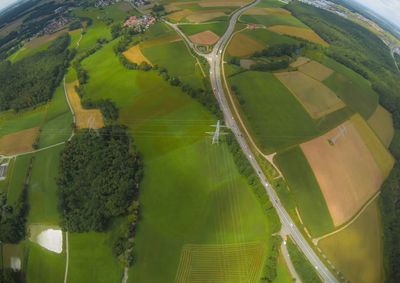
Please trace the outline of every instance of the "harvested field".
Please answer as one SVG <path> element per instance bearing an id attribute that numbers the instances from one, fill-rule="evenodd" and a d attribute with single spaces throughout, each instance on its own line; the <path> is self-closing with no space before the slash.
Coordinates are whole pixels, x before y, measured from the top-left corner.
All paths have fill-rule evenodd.
<path id="1" fill-rule="evenodd" d="M 321 38 L 312 30 L 308 28 L 304 28 L 291 26 L 280 25 L 276 25 L 274 26 L 268 27 L 269 30 L 277 33 L 295 37 L 299 38 L 315 43 L 319 44 L 323 46 L 327 47 L 330 45 Z"/>
<path id="2" fill-rule="evenodd" d="M 6 135 L 0 138 L 0 154 L 9 155 L 17 154 L 19 153 L 31 151 L 33 150 L 33 145 L 35 142 L 39 133 L 39 127 L 34 127 L 36 128 L 31 128 L 14 133 Z"/>
<path id="3" fill-rule="evenodd" d="M 228 54 L 233 57 L 245 57 L 249 56 L 258 51 L 264 50 L 265 46 L 253 39 L 248 36 L 241 33 L 237 33 L 231 40 L 227 49 Z"/>
<path id="4" fill-rule="evenodd" d="M 287 10 L 280 8 L 262 8 L 256 7 L 248 10 L 243 14 L 248 15 L 266 15 L 266 16 L 270 15 L 289 16 L 292 14 Z"/>
<path id="5" fill-rule="evenodd" d="M 263 267 L 265 250 L 262 243 L 248 243 L 246 244 L 205 245 L 191 245 L 187 244 L 183 248 L 176 278 L 176 282 L 180 283 L 187 282 L 209 282 L 212 278 L 212 282 L 259 282 L 260 275 Z"/>
<path id="6" fill-rule="evenodd" d="M 335 226 L 339 226 L 352 218 L 361 208 L 379 189 L 385 177 L 367 146 L 352 121 L 347 121 L 341 125 L 347 130 L 340 136 L 338 128 L 332 130 L 326 134 L 317 138 L 302 144 L 301 147 L 312 169 L 322 191 Z M 335 144 L 331 145 L 328 140 L 338 136 Z"/>
<path id="7" fill-rule="evenodd" d="M 275 73 L 275 75 L 294 95 L 308 112 L 312 118 L 317 119 L 345 107 L 345 104 L 338 98 L 334 92 L 320 82 L 300 72 L 297 71 L 293 72 L 289 72 Z"/>
<path id="8" fill-rule="evenodd" d="M 222 11 L 198 11 L 200 12 L 192 13 L 192 14 L 187 16 L 186 19 L 191 22 L 194 23 L 200 23 L 208 21 L 219 17 L 226 16 L 226 14 Z"/>
<path id="9" fill-rule="evenodd" d="M 65 29 L 49 35 L 44 35 L 36 38 L 32 40 L 25 45 L 26 48 L 36 48 L 42 46 L 42 45 L 55 39 L 61 35 L 68 32 Z"/>
<path id="10" fill-rule="evenodd" d="M 135 45 L 123 53 L 123 54 L 127 59 L 133 63 L 140 64 L 143 62 L 148 63 L 146 64 L 152 65 L 150 61 L 144 56 L 140 49 L 139 45 Z"/>
<path id="11" fill-rule="evenodd" d="M 211 31 L 205 31 L 189 36 L 189 38 L 192 42 L 196 44 L 207 45 L 212 45 L 216 43 L 219 39 L 219 36 L 214 33 Z"/>
<path id="12" fill-rule="evenodd" d="M 245 69 L 250 69 L 251 67 L 252 64 L 253 66 L 254 62 L 254 61 L 250 59 L 241 59 L 240 62 L 240 67 L 244 68 Z"/>
<path id="13" fill-rule="evenodd" d="M 394 159 L 390 153 L 387 149 L 368 125 L 363 118 L 359 115 L 355 115 L 350 119 L 356 128 L 358 132 L 374 158 L 378 166 L 381 170 L 385 179 L 389 174 L 394 164 Z"/>
<path id="14" fill-rule="evenodd" d="M 232 7 L 239 6 L 243 6 L 252 2 L 251 0 L 247 0 L 227 1 L 214 1 L 204 0 L 206 1 L 195 2 L 201 7 L 229 7 L 234 6 Z"/>
<path id="15" fill-rule="evenodd" d="M 307 63 L 310 62 L 310 59 L 305 57 L 298 57 L 296 61 L 290 64 L 291 67 L 295 68 Z"/>
<path id="16" fill-rule="evenodd" d="M 104 127 L 104 123 L 102 114 L 101 114 L 100 110 L 96 109 L 84 109 L 81 104 L 80 98 L 74 87 L 79 84 L 76 80 L 75 82 L 67 84 L 66 87 L 67 92 L 69 101 L 73 109 L 75 115 L 76 121 L 76 127 L 79 129 L 86 128 L 90 127 L 96 129 Z"/>
<path id="17" fill-rule="evenodd" d="M 386 109 L 379 105 L 373 115 L 368 119 L 368 123 L 370 127 L 371 127 L 386 147 L 389 147 L 394 135 L 394 132 L 392 116 Z"/>
<path id="18" fill-rule="evenodd" d="M 311 61 L 298 67 L 298 70 L 303 73 L 319 81 L 322 81 L 329 77 L 333 72 L 331 69 L 315 61 Z"/>
<path id="19" fill-rule="evenodd" d="M 143 48 L 147 48 L 165 44 L 174 42 L 181 41 L 182 39 L 179 35 L 175 34 L 173 35 L 169 35 L 158 37 L 154 39 L 148 40 L 141 43 L 140 42 L 140 47 Z"/>
<path id="20" fill-rule="evenodd" d="M 169 19 L 177 22 L 180 21 L 186 17 L 192 14 L 193 14 L 193 12 L 189 10 L 186 9 L 184 10 L 177 11 L 167 16 Z"/>

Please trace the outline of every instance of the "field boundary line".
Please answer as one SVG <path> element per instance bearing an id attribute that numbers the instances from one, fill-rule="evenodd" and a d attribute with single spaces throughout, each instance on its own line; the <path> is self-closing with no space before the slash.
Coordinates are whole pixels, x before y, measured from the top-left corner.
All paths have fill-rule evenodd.
<path id="1" fill-rule="evenodd" d="M 319 241 L 331 236 L 335 234 L 340 232 L 348 227 L 356 221 L 359 217 L 369 206 L 373 201 L 377 199 L 377 198 L 380 194 L 381 191 L 378 191 L 367 203 L 363 205 L 363 206 L 352 219 L 343 226 L 336 230 L 317 238 L 312 239 L 313 243 L 316 245 L 317 245 Z"/>
<path id="2" fill-rule="evenodd" d="M 222 76 L 225 88 L 227 91 L 228 96 L 231 103 L 233 107 L 235 113 L 241 125 L 245 132 L 248 139 L 252 145 L 261 156 L 266 160 L 271 163 L 275 170 L 282 176 L 283 176 L 281 172 L 274 162 L 272 158 L 268 157 L 277 153 L 273 153 L 269 155 L 267 155 L 261 151 L 261 150 L 254 141 L 242 119 L 240 114 L 233 99 L 231 91 L 228 85 L 225 73 L 224 61 L 222 59 L 222 66 L 221 68 L 222 72 Z M 238 33 L 243 31 L 247 29 L 248 28 L 244 28 L 242 29 L 237 31 L 232 34 L 223 51 L 222 58 L 225 58 L 225 53 L 233 37 Z"/>
<path id="3" fill-rule="evenodd" d="M 64 283 L 67 283 L 68 274 L 69 264 L 69 244 L 68 235 L 68 231 L 66 231 L 66 262 L 64 278 Z"/>

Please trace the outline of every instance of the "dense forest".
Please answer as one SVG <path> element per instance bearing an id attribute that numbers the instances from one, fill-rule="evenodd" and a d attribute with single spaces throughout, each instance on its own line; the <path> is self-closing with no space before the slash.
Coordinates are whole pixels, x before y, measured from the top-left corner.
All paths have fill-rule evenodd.
<path id="1" fill-rule="evenodd" d="M 374 89 L 379 95 L 380 103 L 391 112 L 393 119 L 396 133 L 390 147 L 391 152 L 397 161 L 390 175 L 382 186 L 380 204 L 384 229 L 384 256 L 385 280 L 390 283 L 400 282 L 400 165 L 400 87 L 398 83 L 400 79 L 400 73 L 397 68 L 388 48 L 376 35 L 364 28 L 346 19 L 332 13 L 299 3 L 291 3 L 287 7 L 294 15 L 313 29 L 332 46 L 326 50 L 327 55 L 357 72 L 370 81 Z"/>
<path id="2" fill-rule="evenodd" d="M 137 198 L 140 181 L 143 175 L 142 162 L 140 156 L 133 146 L 125 128 L 119 125 L 113 125 L 101 129 L 97 132 L 86 130 L 80 130 L 67 144 L 61 155 L 58 182 L 60 191 L 61 207 L 63 218 L 63 226 L 69 231 L 77 232 L 94 231 L 103 231 L 107 229 L 112 220 L 116 217 L 127 214 L 132 201 Z"/>
<path id="3" fill-rule="evenodd" d="M 33 107 L 39 104 L 44 103 L 50 100 L 53 94 L 55 89 L 60 83 L 63 77 L 70 58 L 70 53 L 67 48 L 71 38 L 66 34 L 55 40 L 46 50 L 20 60 L 14 63 L 7 61 L 0 63 L 0 95 L 0 111 L 9 109 L 20 110 L 24 108 Z"/>

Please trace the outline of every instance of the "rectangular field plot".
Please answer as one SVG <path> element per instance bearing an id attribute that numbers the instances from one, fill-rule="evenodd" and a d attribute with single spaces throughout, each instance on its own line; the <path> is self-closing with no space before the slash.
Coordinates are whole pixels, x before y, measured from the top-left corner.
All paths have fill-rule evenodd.
<path id="1" fill-rule="evenodd" d="M 237 33 L 239 34 L 234 35 L 229 44 L 227 51 L 230 56 L 235 57 L 246 57 L 258 51 L 264 50 L 265 46 L 248 36 L 242 33 Z"/>
<path id="2" fill-rule="evenodd" d="M 361 208 L 379 189 L 386 176 L 386 172 L 381 169 L 365 139 L 364 135 L 359 132 L 357 127 L 352 119 L 343 124 L 338 128 L 332 130 L 326 134 L 308 142 L 302 144 L 301 147 L 307 159 L 311 166 L 324 196 L 329 210 L 335 226 L 339 226 L 353 217 Z M 369 135 L 374 133 L 370 130 Z"/>
<path id="3" fill-rule="evenodd" d="M 333 72 L 331 69 L 315 61 L 311 61 L 298 67 L 299 71 L 319 81 L 322 81 L 329 77 Z M 303 58 L 305 57 L 300 57 Z"/>
<path id="4" fill-rule="evenodd" d="M 394 130 L 392 116 L 386 109 L 381 106 L 378 106 L 376 110 L 372 116 L 368 119 L 368 123 L 369 125 L 387 148 L 389 146 L 394 136 Z"/>
<path id="5" fill-rule="evenodd" d="M 343 230 L 333 235 L 319 241 L 319 246 L 327 256 L 336 268 L 345 278 L 351 282 L 378 283 L 384 281 L 383 260 L 382 224 L 380 218 L 378 205 L 377 201 L 373 201 L 366 209 L 353 223 Z"/>
<path id="6" fill-rule="evenodd" d="M 299 38 L 327 47 L 330 45 L 321 38 L 312 30 L 308 28 L 298 27 L 283 25 L 275 25 L 268 28 L 269 30 L 277 33 L 295 37 Z"/>
<path id="7" fill-rule="evenodd" d="M 243 244 L 207 245 L 185 245 L 182 251 L 178 271 L 175 281 L 179 283 L 194 282 L 222 282 L 232 283 L 237 282 L 259 282 L 260 275 L 263 267 L 265 249 L 264 245 L 260 243 L 247 243 Z"/>
<path id="8" fill-rule="evenodd" d="M 346 105 L 336 96 L 336 94 L 327 87 L 318 81 L 300 72 L 296 71 L 294 72 L 289 72 L 275 73 L 275 75 L 295 96 L 307 111 L 313 119 L 317 119 L 342 108 Z"/>
<path id="9" fill-rule="evenodd" d="M 26 152 L 33 150 L 32 146 L 33 146 L 39 133 L 39 127 L 28 129 L 4 136 L 0 138 L 0 154 L 9 155 Z"/>
<path id="10" fill-rule="evenodd" d="M 298 101 L 282 83 L 271 73 L 248 71 L 234 76 L 230 78 L 230 85 L 237 88 L 237 95 L 245 102 L 240 105 L 240 108 L 243 112 L 246 124 L 265 153 L 275 152 L 290 146 L 310 139 L 318 135 L 318 131 L 313 120 Z"/>

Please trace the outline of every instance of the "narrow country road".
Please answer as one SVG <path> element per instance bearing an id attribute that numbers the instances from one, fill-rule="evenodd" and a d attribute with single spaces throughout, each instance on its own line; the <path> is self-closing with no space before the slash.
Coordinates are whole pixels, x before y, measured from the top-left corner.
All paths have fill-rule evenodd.
<path id="1" fill-rule="evenodd" d="M 264 175 L 259 164 L 253 156 L 249 146 L 234 118 L 231 110 L 227 101 L 221 75 L 221 69 L 223 62 L 223 56 L 224 50 L 228 42 L 234 31 L 237 20 L 244 11 L 258 4 L 260 0 L 254 2 L 241 8 L 234 13 L 230 19 L 229 25 L 225 33 L 215 45 L 211 53 L 205 56 L 208 60 L 210 64 L 210 77 L 212 88 L 224 115 L 226 126 L 230 128 L 235 136 L 242 150 L 248 159 L 250 163 L 256 172 L 268 195 L 282 223 L 282 227 L 298 246 L 308 259 L 324 282 L 339 282 L 330 271 L 323 263 L 291 219 L 289 215 L 284 208 L 279 199 Z"/>

